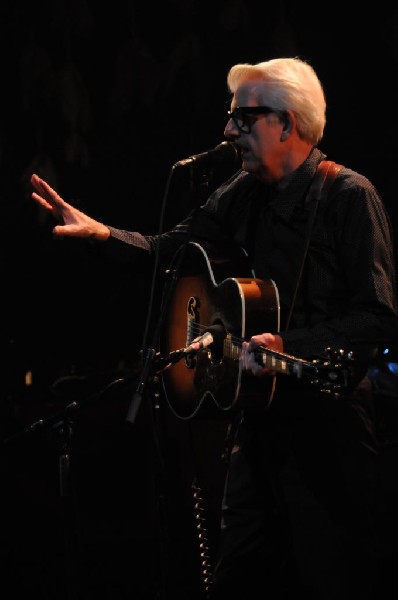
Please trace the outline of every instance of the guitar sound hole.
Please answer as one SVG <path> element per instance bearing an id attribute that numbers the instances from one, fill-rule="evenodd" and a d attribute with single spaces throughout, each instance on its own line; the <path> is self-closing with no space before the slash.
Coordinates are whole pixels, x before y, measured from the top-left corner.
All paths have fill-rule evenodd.
<path id="1" fill-rule="evenodd" d="M 208 348 L 211 359 L 215 362 L 220 362 L 224 355 L 224 341 L 227 334 L 227 331 L 224 325 L 221 321 L 216 321 L 208 329 L 213 336 L 213 340 L 212 344 Z"/>

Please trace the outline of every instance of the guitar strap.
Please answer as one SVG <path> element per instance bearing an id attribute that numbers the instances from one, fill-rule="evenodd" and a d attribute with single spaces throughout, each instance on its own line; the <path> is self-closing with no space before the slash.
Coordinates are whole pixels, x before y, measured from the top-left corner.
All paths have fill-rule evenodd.
<path id="1" fill-rule="evenodd" d="M 309 247 L 311 236 L 320 199 L 327 196 L 329 190 L 333 182 L 338 174 L 344 166 L 335 162 L 326 160 L 322 160 L 319 164 L 307 194 L 305 204 L 310 206 L 311 210 L 308 222 L 305 247 L 296 283 L 288 317 L 286 322 L 285 331 L 287 331 L 289 327 L 304 267 Z"/>

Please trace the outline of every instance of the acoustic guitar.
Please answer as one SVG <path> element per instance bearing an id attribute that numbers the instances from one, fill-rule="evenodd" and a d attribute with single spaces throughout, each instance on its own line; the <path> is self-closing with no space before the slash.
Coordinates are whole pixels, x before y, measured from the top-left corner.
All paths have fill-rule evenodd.
<path id="1" fill-rule="evenodd" d="M 278 290 L 274 281 L 260 279 L 253 276 L 238 277 L 224 276 L 233 268 L 230 260 L 212 254 L 200 243 L 190 242 L 182 259 L 177 252 L 173 260 L 169 272 L 171 276 L 178 265 L 178 273 L 166 311 L 167 316 L 159 344 L 160 352 L 166 366 L 160 373 L 163 388 L 168 404 L 178 418 L 187 419 L 194 417 L 204 408 L 216 408 L 217 412 L 226 413 L 239 406 L 269 407 L 274 396 L 277 374 L 289 375 L 308 382 L 324 392 L 338 394 L 348 385 L 348 370 L 345 364 L 352 359 L 341 350 L 325 349 L 324 355 L 313 360 L 306 360 L 260 346 L 256 352 L 257 362 L 271 370 L 271 374 L 264 377 L 256 377 L 242 369 L 240 358 L 243 341 L 258 333 L 280 331 L 280 308 Z M 212 334 L 212 343 L 194 352 L 183 352 L 196 339 L 208 331 Z"/>

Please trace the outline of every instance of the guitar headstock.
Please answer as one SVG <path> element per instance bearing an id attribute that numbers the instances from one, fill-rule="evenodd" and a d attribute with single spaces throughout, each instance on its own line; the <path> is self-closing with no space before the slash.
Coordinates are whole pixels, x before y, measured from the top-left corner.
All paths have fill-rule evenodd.
<path id="1" fill-rule="evenodd" d="M 311 384 L 319 388 L 321 392 L 328 394 L 338 395 L 351 386 L 354 360 L 354 353 L 351 351 L 346 351 L 342 349 L 333 349 L 328 346 L 318 358 L 311 362 L 316 368 L 316 372 L 319 377 L 313 378 Z"/>
<path id="2" fill-rule="evenodd" d="M 352 384 L 352 376 L 353 370 L 352 366 L 354 359 L 353 353 L 339 349 L 335 350 L 328 347 L 319 355 L 315 358 L 311 359 L 303 359 L 267 348 L 262 346 L 258 346 L 255 351 L 255 356 L 258 363 L 267 368 L 270 372 L 281 373 L 294 376 L 299 379 L 306 379 L 312 386 L 317 387 L 319 391 L 329 394 L 338 395 Z"/>

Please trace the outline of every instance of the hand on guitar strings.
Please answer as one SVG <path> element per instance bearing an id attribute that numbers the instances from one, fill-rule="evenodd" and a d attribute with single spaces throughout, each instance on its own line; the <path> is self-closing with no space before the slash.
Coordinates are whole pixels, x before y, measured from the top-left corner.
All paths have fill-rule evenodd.
<path id="1" fill-rule="evenodd" d="M 255 350 L 260 346 L 274 351 L 283 353 L 283 341 L 280 336 L 269 333 L 265 333 L 253 336 L 252 336 L 249 342 L 244 341 L 242 344 L 242 350 L 240 359 L 243 369 L 248 371 L 257 376 L 268 375 L 272 375 L 275 373 L 273 370 L 263 366 L 263 363 L 259 363 Z"/>

